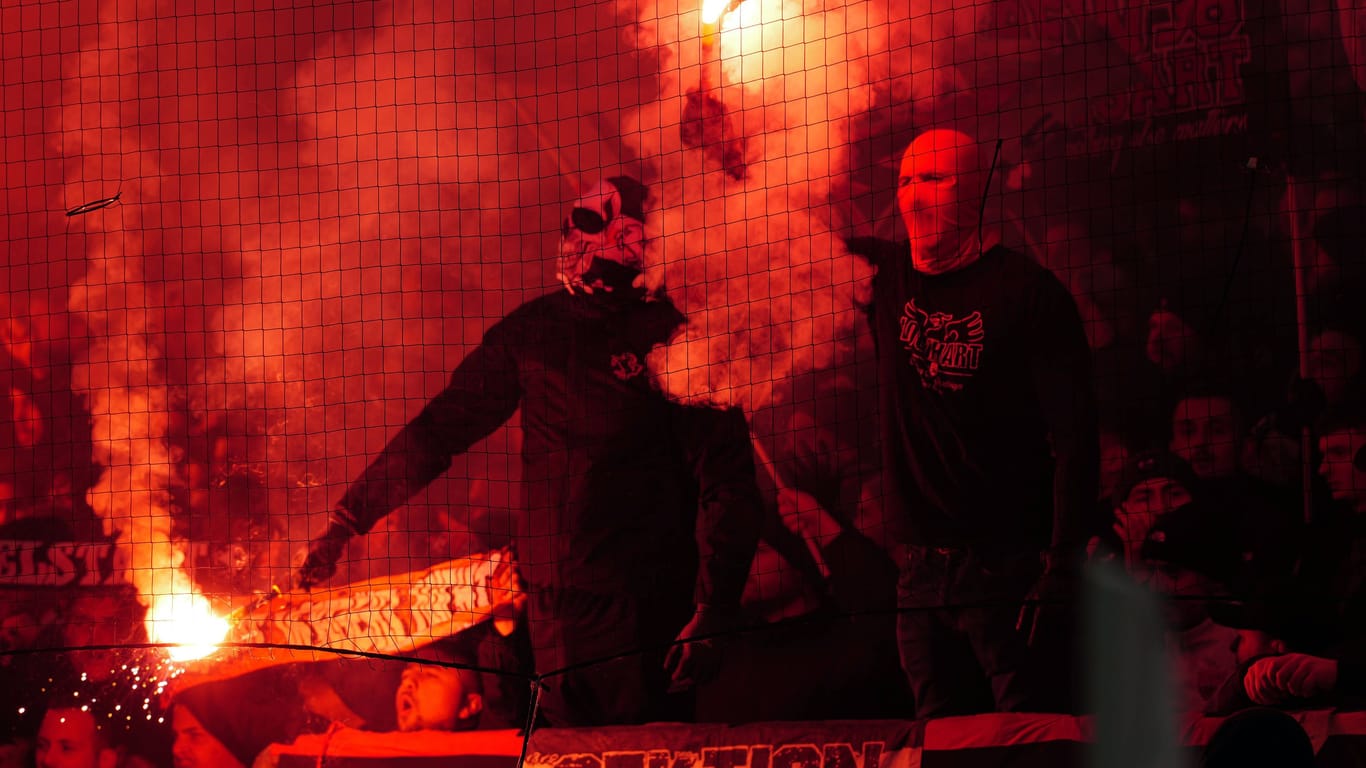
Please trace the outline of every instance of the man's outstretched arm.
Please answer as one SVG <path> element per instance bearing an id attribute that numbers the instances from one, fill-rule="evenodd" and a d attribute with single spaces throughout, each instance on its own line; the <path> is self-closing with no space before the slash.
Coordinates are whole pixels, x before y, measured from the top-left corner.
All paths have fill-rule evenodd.
<path id="1" fill-rule="evenodd" d="M 368 532 L 378 522 L 450 468 L 452 457 L 461 453 L 508 421 L 520 402 L 521 392 L 516 366 L 501 322 L 487 333 L 482 343 L 459 364 L 446 388 L 392 438 L 381 452 L 352 484 L 331 514 L 327 531 L 315 541 L 298 577 L 299 585 L 306 589 L 331 577 L 350 537 Z"/>

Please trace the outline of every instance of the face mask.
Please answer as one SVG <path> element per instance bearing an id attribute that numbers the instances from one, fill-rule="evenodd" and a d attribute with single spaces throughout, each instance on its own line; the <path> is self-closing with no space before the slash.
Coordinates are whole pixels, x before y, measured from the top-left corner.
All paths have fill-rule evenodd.
<path id="1" fill-rule="evenodd" d="M 912 142 L 903 156 L 899 174 L 898 205 L 911 242 L 913 256 L 928 266 L 950 260 L 958 254 L 962 246 L 978 233 L 983 181 L 986 176 L 979 164 L 978 148 L 972 139 L 955 131 L 939 129 L 926 132 Z"/>
<path id="2" fill-rule="evenodd" d="M 642 274 L 640 269 L 626 265 L 620 262 L 598 256 L 594 258 L 589 267 L 581 277 L 582 284 L 594 292 L 603 291 L 627 298 L 644 298 L 645 288 L 634 286 L 636 279 Z"/>
<path id="3" fill-rule="evenodd" d="M 619 177 L 600 183 L 578 200 L 562 224 L 562 240 L 557 266 L 557 276 L 571 293 L 628 292 L 644 265 L 644 240 L 643 205 L 646 189 L 633 179 Z"/>

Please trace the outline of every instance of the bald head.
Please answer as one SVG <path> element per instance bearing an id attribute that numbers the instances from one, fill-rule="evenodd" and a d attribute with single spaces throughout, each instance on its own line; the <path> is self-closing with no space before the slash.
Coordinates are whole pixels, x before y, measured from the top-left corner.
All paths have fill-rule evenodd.
<path id="1" fill-rule="evenodd" d="M 950 167 L 962 173 L 985 170 L 990 161 L 990 156 L 983 156 L 988 148 L 969 134 L 959 130 L 945 128 L 928 130 L 919 134 L 908 146 L 903 155 L 903 164 L 907 162 L 927 167 L 934 165 Z"/>
<path id="2" fill-rule="evenodd" d="M 898 205 L 910 239 L 912 258 L 917 271 L 938 274 L 967 264 L 976 256 L 979 211 L 991 161 L 991 153 L 979 141 L 963 132 L 952 129 L 934 129 L 920 134 L 908 147 L 903 156 L 898 177 Z"/>

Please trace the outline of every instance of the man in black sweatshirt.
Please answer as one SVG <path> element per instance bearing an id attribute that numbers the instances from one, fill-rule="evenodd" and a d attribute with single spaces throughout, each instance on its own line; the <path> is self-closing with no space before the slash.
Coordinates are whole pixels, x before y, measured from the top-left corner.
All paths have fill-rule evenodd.
<path id="1" fill-rule="evenodd" d="M 449 468 L 452 459 L 522 410 L 522 510 L 515 539 L 517 562 L 529 593 L 528 616 L 534 661 L 546 687 L 539 706 L 546 723 L 557 726 L 624 724 L 682 716 L 667 689 L 688 687 L 707 671 L 707 636 L 721 630 L 737 607 L 757 541 L 762 507 L 743 413 L 681 406 L 668 401 L 652 384 L 643 363 L 651 346 L 665 342 L 684 320 L 672 304 L 649 297 L 641 286 L 646 187 L 620 176 L 600 184 L 578 201 L 565 221 L 557 273 L 568 289 L 527 302 L 488 330 L 481 343 L 455 370 L 449 386 L 404 427 L 346 492 L 300 573 L 305 587 L 330 577 L 348 538 L 364 532 Z"/>
<path id="2" fill-rule="evenodd" d="M 868 254 L 878 268 L 870 317 L 878 352 L 886 515 L 900 545 L 899 634 L 904 669 L 915 697 L 918 718 L 986 710 L 1027 711 L 1059 707 L 1044 694 L 1067 691 L 1068 683 L 1060 678 L 1028 682 L 1030 624 L 1021 608 L 1036 585 L 1052 584 L 1078 560 L 1092 531 L 1098 480 L 1098 436 L 1087 339 L 1073 299 L 1058 279 L 1024 255 L 1007 250 L 982 215 L 994 169 L 992 148 L 958 130 L 936 129 L 920 134 L 906 150 L 898 177 L 898 204 L 909 235 L 909 248 L 865 241 L 850 243 L 852 251 Z"/>

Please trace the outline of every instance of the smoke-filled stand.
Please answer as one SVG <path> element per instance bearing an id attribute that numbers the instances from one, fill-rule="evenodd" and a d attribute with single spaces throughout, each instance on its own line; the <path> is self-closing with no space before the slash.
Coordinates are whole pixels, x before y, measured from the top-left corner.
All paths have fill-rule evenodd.
<path id="1" fill-rule="evenodd" d="M 1352 766 L 1366 761 L 1366 313 L 1366 293 L 1366 12 L 1348 0 L 982 1 L 612 0 L 282 5 L 278 3 L 0 2 L 0 212 L 0 768 L 301 768 L 321 765 L 492 768 L 894 768 L 906 766 Z"/>

